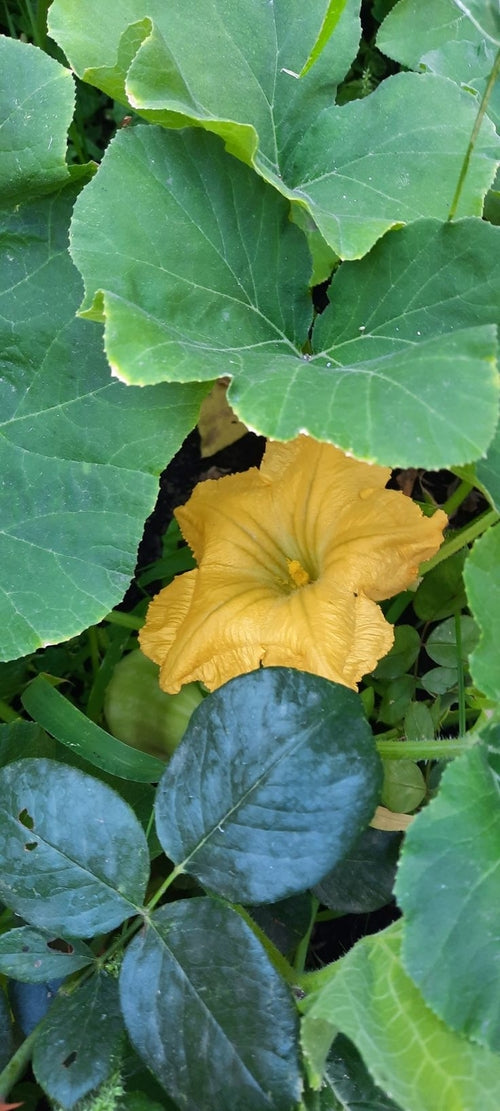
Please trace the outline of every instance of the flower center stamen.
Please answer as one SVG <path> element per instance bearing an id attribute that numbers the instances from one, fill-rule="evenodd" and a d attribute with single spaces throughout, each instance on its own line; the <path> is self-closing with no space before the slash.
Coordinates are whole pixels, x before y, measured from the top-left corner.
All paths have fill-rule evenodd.
<path id="1" fill-rule="evenodd" d="M 287 559 L 287 567 L 290 578 L 294 587 L 301 587 L 307 585 L 311 581 L 308 573 L 302 566 L 298 560 L 291 560 Z"/>

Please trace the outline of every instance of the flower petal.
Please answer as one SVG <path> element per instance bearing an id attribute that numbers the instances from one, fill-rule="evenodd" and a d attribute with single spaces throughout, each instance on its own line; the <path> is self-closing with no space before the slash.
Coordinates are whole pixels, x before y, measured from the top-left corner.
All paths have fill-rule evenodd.
<path id="1" fill-rule="evenodd" d="M 394 633 L 375 602 L 407 587 L 416 576 L 419 563 L 433 555 L 441 543 L 446 517 L 440 510 L 429 519 L 402 493 L 385 489 L 390 470 L 350 458 L 335 447 L 301 435 L 290 443 L 268 443 L 261 468 L 199 484 L 186 505 L 175 511 L 179 524 L 197 559 L 199 569 L 178 577 L 153 601 L 140 639 L 142 650 L 159 664 L 161 687 L 174 694 L 184 684 L 199 679 L 210 689 L 260 666 L 290 666 L 354 687 L 391 647 Z"/>

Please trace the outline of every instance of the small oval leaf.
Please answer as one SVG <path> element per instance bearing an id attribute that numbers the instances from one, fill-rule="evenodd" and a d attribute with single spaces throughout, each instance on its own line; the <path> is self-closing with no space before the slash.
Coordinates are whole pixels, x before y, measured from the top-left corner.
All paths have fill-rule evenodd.
<path id="1" fill-rule="evenodd" d="M 8 931 L 0 936 L 0 972 L 13 979 L 30 983 L 41 983 L 58 978 L 64 978 L 71 973 L 93 962 L 95 958 L 90 948 L 82 942 L 74 939 L 70 942 L 58 938 L 53 935 L 26 926 Z"/>
<path id="2" fill-rule="evenodd" d="M 141 826 L 128 804 L 105 784 L 77 770 L 47 759 L 26 759 L 10 764 L 0 771 L 0 836 L 3 841 L 3 866 L 0 878 L 0 899 L 34 926 L 74 937 L 89 937 L 117 926 L 141 905 L 147 883 L 149 859 L 146 839 Z"/>
<path id="3" fill-rule="evenodd" d="M 275 901 L 316 884 L 346 853 L 373 815 L 379 796 L 382 776 L 381 763 L 358 696 L 348 689 L 317 676 L 283 668 L 265 668 L 236 678 L 217 690 L 196 709 L 187 730 L 158 787 L 156 803 L 157 834 L 168 856 L 205 886 L 231 900 L 250 904 Z"/>

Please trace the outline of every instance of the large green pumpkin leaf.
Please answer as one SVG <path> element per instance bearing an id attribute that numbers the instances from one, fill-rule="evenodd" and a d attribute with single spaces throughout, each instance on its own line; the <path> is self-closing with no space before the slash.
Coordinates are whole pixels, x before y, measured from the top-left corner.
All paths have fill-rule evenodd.
<path id="1" fill-rule="evenodd" d="M 17 39 L 0 36 L 0 206 L 25 200 L 31 197 L 50 192 L 68 181 L 69 173 L 65 160 L 67 132 L 74 111 L 75 89 L 71 73 L 43 51 Z"/>
<path id="2" fill-rule="evenodd" d="M 3 843 L 0 899 L 29 923 L 44 930 L 84 938 L 108 931 L 136 912 L 143 900 L 149 872 L 148 848 L 143 830 L 129 805 L 105 784 L 77 770 L 47 759 L 28 759 L 9 764 L 0 771 L 0 834 Z"/>
<path id="3" fill-rule="evenodd" d="M 119 133 L 111 145 L 99 171 L 76 203 L 72 229 L 72 253 L 86 280 L 85 315 L 105 320 L 105 346 L 115 374 L 132 383 L 199 380 L 224 375 L 234 378 L 229 398 L 241 419 L 257 431 L 278 439 L 288 439 L 305 430 L 363 458 L 394 465 L 447 466 L 473 460 L 484 453 L 495 431 L 497 417 L 496 338 L 493 323 L 499 320 L 500 286 L 497 263 L 500 229 L 473 219 L 444 225 L 437 221 L 419 221 L 384 238 L 364 260 L 342 264 L 328 291 L 332 304 L 316 322 L 313 335 L 314 358 L 302 355 L 312 314 L 306 288 L 310 262 L 304 237 L 289 220 L 287 203 L 241 164 L 228 157 L 214 137 L 195 132 L 165 133 L 161 129 L 141 127 Z M 121 195 L 136 197 L 135 212 L 115 201 Z M 158 221 L 165 229 L 163 241 L 158 239 Z"/>
<path id="4" fill-rule="evenodd" d="M 127 949 L 120 975 L 121 1004 L 128 1032 L 135 1047 L 175 1102 L 187 1111 L 245 1111 L 291 1111 L 300 1098 L 301 1081 L 299 1066 L 296 1010 L 290 991 L 275 971 L 258 939 L 233 909 L 207 898 L 176 902 L 157 911 Z"/>
<path id="5" fill-rule="evenodd" d="M 132 576 L 144 521 L 155 503 L 158 474 L 195 423 L 204 388 L 169 386 L 139 392 L 110 381 L 99 332 L 74 318 L 81 295 L 80 278 L 67 253 L 67 228 L 74 198 L 73 187 L 58 195 L 15 208 L 3 221 L 0 303 L 2 440 L 0 449 L 2 530 L 0 540 L 2 587 L 0 595 L 0 659 L 9 659 L 31 652 L 46 644 L 66 639 L 102 618 L 122 597 Z"/>
<path id="6" fill-rule="evenodd" d="M 500 426 L 498 425 L 496 433 L 484 458 L 479 460 L 476 466 L 476 472 L 477 478 L 484 488 L 497 511 L 500 512 Z"/>
<path id="7" fill-rule="evenodd" d="M 495 910 L 500 904 L 500 806 L 497 781 L 491 771 L 484 751 L 477 747 L 455 761 L 443 772 L 438 796 L 417 816 L 406 834 L 396 884 L 396 896 L 405 916 L 402 953 L 405 967 L 429 1004 L 450 1027 L 498 1051 L 500 1047 L 500 927 Z"/>
<path id="8" fill-rule="evenodd" d="M 331 1040 L 339 1030 L 355 1043 L 374 1079 L 404 1111 L 462 1111 L 478 1107 L 483 1111 L 497 1111 L 500 1082 L 500 1057 L 485 1047 L 471 1043 L 463 1036 L 449 1029 L 426 1005 L 420 993 L 403 968 L 400 957 L 402 924 L 398 922 L 381 933 L 365 938 L 335 965 L 331 966 L 329 979 L 308 1002 L 303 1028 L 305 1043 L 312 1048 L 320 1029 L 323 1035 L 323 1045 L 328 1044 L 327 1031 L 329 1026 Z"/>
<path id="9" fill-rule="evenodd" d="M 156 819 L 158 835 L 166 854 L 184 871 L 194 875 L 205 886 L 231 900 L 251 904 L 276 901 L 315 884 L 342 858 L 374 813 L 381 788 L 381 764 L 358 696 L 348 689 L 316 676 L 284 668 L 265 668 L 234 679 L 217 690 L 198 707 L 157 788 Z"/>
<path id="10" fill-rule="evenodd" d="M 104 973 L 98 973 L 69 995 L 65 995 L 63 991 L 58 994 L 37 1034 L 33 1055 L 33 1067 L 36 1078 L 48 1095 L 64 1108 L 72 1108 L 74 1104 L 108 1077 L 113 1068 L 124 1030 L 120 1009 L 117 980 Z"/>
<path id="11" fill-rule="evenodd" d="M 500 673 L 498 665 L 498 631 L 500 627 L 500 579 L 498 570 L 500 565 L 500 527 L 496 525 L 476 541 L 464 567 L 464 579 L 470 608 L 480 628 L 479 644 L 470 658 L 470 668 L 473 680 L 478 687 L 490 698 L 497 702 L 500 700 Z"/>
<path id="12" fill-rule="evenodd" d="M 377 37 L 378 48 L 402 64 L 414 69 L 421 68 L 451 79 L 482 94 L 495 61 L 496 48 L 494 43 L 486 39 L 484 31 L 464 13 L 468 5 L 456 4 L 454 0 L 399 0 L 383 22 Z M 487 111 L 498 128 L 500 121 L 500 86 L 498 81 L 489 100 Z M 480 6 L 485 13 L 487 0 L 480 0 Z"/>
<path id="13" fill-rule="evenodd" d="M 257 4 L 249 21 L 245 0 L 240 0 L 228 10 L 219 0 L 195 0 L 178 10 L 157 0 L 121 0 L 111 28 L 108 20 L 99 49 L 91 48 L 81 22 L 89 20 L 88 6 L 78 17 L 75 0 L 56 0 L 51 11 L 51 32 L 85 78 L 121 96 L 147 117 L 172 128 L 193 123 L 221 135 L 229 151 L 254 167 L 268 181 L 310 213 L 326 242 L 341 258 L 361 257 L 388 228 L 426 215 L 446 219 L 477 110 L 475 99 L 451 82 L 431 75 L 400 74 L 383 82 L 371 97 L 339 107 L 334 105 L 335 87 L 353 59 L 359 5 L 349 0 L 331 37 L 305 76 L 297 79 L 313 48 L 326 7 L 315 0 L 305 7 L 296 0 L 277 0 L 272 4 Z M 492 182 L 500 152 L 492 124 L 485 120 L 471 163 L 459 205 L 459 215 L 481 214 L 483 198 Z M 224 73 L 224 81 L 213 80 L 213 69 L 206 65 L 206 56 L 217 58 L 217 70 Z M 96 67 L 97 57 L 108 60 L 107 68 Z M 139 28 L 144 39 L 138 47 Z M 116 87 L 117 71 L 122 90 Z"/>
<path id="14" fill-rule="evenodd" d="M 50 34 L 61 45 L 78 75 L 126 103 L 148 118 L 174 127 L 194 123 L 222 135 L 231 152 L 258 169 L 263 175 L 279 182 L 280 158 L 291 142 L 334 100 L 336 89 L 355 57 L 360 35 L 359 0 L 347 0 L 331 37 L 321 34 L 327 0 L 277 0 L 253 4 L 250 14 L 247 0 L 233 0 L 229 8 L 224 0 L 189 0 L 181 5 L 163 0 L 117 0 L 103 12 L 100 0 L 87 0 L 84 10 L 78 0 L 54 0 L 49 13 Z M 296 79 L 317 44 L 318 35 L 323 49 L 305 78 Z M 217 59 L 216 73 L 206 62 L 207 58 Z M 93 32 L 98 21 L 100 34 Z"/>

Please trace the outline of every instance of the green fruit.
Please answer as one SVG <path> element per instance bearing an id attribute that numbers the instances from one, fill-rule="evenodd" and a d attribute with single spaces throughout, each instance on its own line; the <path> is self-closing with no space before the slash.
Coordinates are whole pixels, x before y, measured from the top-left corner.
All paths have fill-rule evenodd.
<path id="1" fill-rule="evenodd" d="M 198 683 L 187 684 L 177 695 L 166 694 L 159 687 L 159 668 L 139 650 L 135 650 L 122 658 L 115 668 L 104 697 L 104 710 L 109 730 L 115 737 L 137 749 L 166 760 L 171 756 L 183 735 L 193 711 L 204 698 Z"/>

